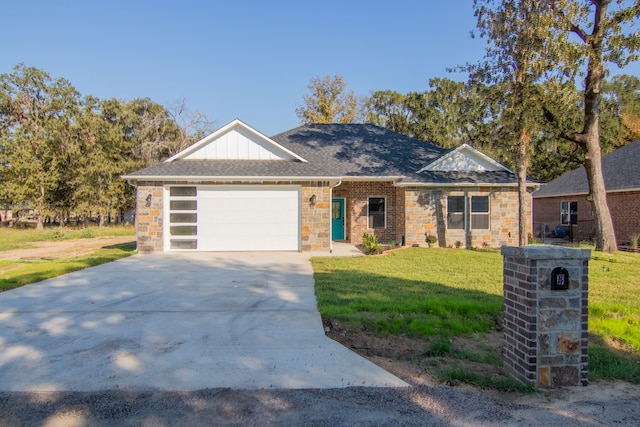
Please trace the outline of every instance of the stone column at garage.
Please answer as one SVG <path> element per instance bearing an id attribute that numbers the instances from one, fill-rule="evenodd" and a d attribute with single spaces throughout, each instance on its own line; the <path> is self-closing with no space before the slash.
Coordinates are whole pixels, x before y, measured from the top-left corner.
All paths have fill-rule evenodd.
<path id="1" fill-rule="evenodd" d="M 501 251 L 503 256 L 504 313 L 504 363 L 510 374 L 519 381 L 538 387 L 547 388 L 588 385 L 588 262 L 591 255 L 590 250 L 547 246 L 532 246 L 516 247 L 504 246 Z"/>

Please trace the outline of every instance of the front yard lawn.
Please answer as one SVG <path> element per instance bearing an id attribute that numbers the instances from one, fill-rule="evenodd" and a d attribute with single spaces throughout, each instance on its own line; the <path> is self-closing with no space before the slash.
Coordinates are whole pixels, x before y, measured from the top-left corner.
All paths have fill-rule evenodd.
<path id="1" fill-rule="evenodd" d="M 59 276 L 68 273 L 86 268 L 92 267 L 129 256 L 135 253 L 136 247 L 135 243 L 129 243 L 115 247 L 99 249 L 91 254 L 72 258 L 62 258 L 39 260 L 0 260 L 0 292 L 19 287 L 28 284 Z"/>
<path id="2" fill-rule="evenodd" d="M 71 229 L 56 227 L 37 230 L 10 228 L 0 228 L 0 292 L 86 268 L 113 261 L 134 254 L 136 249 L 136 243 L 117 244 L 106 245 L 114 240 L 120 243 L 128 237 L 135 241 L 135 228 L 131 226 L 110 226 L 108 227 L 90 227 L 79 229 Z M 7 251 L 23 251 L 20 256 L 9 256 Z M 40 250 L 36 247 L 46 241 L 49 246 Z M 47 255 L 41 256 L 43 252 Z"/>
<path id="3" fill-rule="evenodd" d="M 391 252 L 383 256 L 344 258 L 312 258 L 319 309 L 326 325 L 340 324 L 345 330 L 380 337 L 386 336 L 422 340 L 428 347 L 415 356 L 415 361 L 433 355 L 446 354 L 455 358 L 461 354 L 468 359 L 484 359 L 483 355 L 471 355 L 468 350 L 455 348 L 457 337 L 488 335 L 502 329 L 502 257 L 498 250 L 470 250 L 435 248 L 409 248 Z M 627 253 L 607 254 L 592 252 L 589 282 L 590 375 L 592 379 L 621 379 L 640 384 L 640 255 Z M 449 378 L 459 367 L 445 369 L 441 367 L 437 370 L 442 378 Z M 488 363 L 495 363 L 495 358 L 488 357 Z M 462 372 L 460 376 L 468 377 L 470 372 Z"/>

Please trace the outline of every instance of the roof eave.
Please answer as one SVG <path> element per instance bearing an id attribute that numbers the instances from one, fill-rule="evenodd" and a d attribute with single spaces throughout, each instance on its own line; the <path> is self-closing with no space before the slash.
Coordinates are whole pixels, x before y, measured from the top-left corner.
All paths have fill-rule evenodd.
<path id="1" fill-rule="evenodd" d="M 518 187 L 518 183 L 485 183 L 481 182 L 453 183 L 435 183 L 413 182 L 400 182 L 395 185 L 401 187 L 427 187 L 431 188 L 454 187 L 467 187 L 471 186 L 478 187 Z M 537 188 L 541 184 L 531 183 L 527 183 L 527 188 Z"/>
<path id="2" fill-rule="evenodd" d="M 322 180 L 332 180 L 341 179 L 341 177 L 329 176 L 196 176 L 178 175 L 174 176 L 166 175 L 149 175 L 145 176 L 131 175 L 124 175 L 120 178 L 132 181 L 285 181 L 299 181 Z"/>
<path id="3" fill-rule="evenodd" d="M 534 198 L 546 198 L 565 197 L 584 196 L 588 196 L 588 191 L 579 191 L 581 192 L 576 192 L 562 193 L 542 195 L 534 196 Z M 606 190 L 606 194 L 613 193 L 636 192 L 640 192 L 640 187 L 633 187 L 627 188 L 610 190 Z"/>
<path id="4" fill-rule="evenodd" d="M 340 177 L 343 182 L 347 182 L 351 181 L 351 182 L 374 181 L 398 181 L 404 178 L 404 176 L 347 176 L 349 175 Z"/>

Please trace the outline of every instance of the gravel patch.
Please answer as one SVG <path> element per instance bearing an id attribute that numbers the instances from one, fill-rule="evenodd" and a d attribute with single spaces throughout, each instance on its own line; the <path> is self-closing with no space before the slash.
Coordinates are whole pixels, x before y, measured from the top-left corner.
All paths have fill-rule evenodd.
<path id="1" fill-rule="evenodd" d="M 561 389 L 525 395 L 494 395 L 467 387 L 431 386 L 415 386 L 407 388 L 379 388 L 357 387 L 338 389 L 286 390 L 252 390 L 208 389 L 192 392 L 110 390 L 101 392 L 16 393 L 0 392 L 0 424 L 9 426 L 201 426 L 212 425 L 235 426 L 476 426 L 528 426 L 551 425 L 575 426 L 592 425 L 637 425 L 640 418 L 639 387 L 619 382 L 585 387 Z"/>

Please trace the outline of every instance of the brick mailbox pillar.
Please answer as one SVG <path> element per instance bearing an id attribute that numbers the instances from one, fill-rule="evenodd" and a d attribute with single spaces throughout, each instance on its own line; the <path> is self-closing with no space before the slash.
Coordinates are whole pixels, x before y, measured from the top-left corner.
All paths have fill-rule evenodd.
<path id="1" fill-rule="evenodd" d="M 590 250 L 547 246 L 529 246 L 519 247 L 503 246 L 501 252 L 503 256 L 504 314 L 504 363 L 511 376 L 524 383 L 543 388 L 588 385 L 588 262 L 591 255 Z"/>

